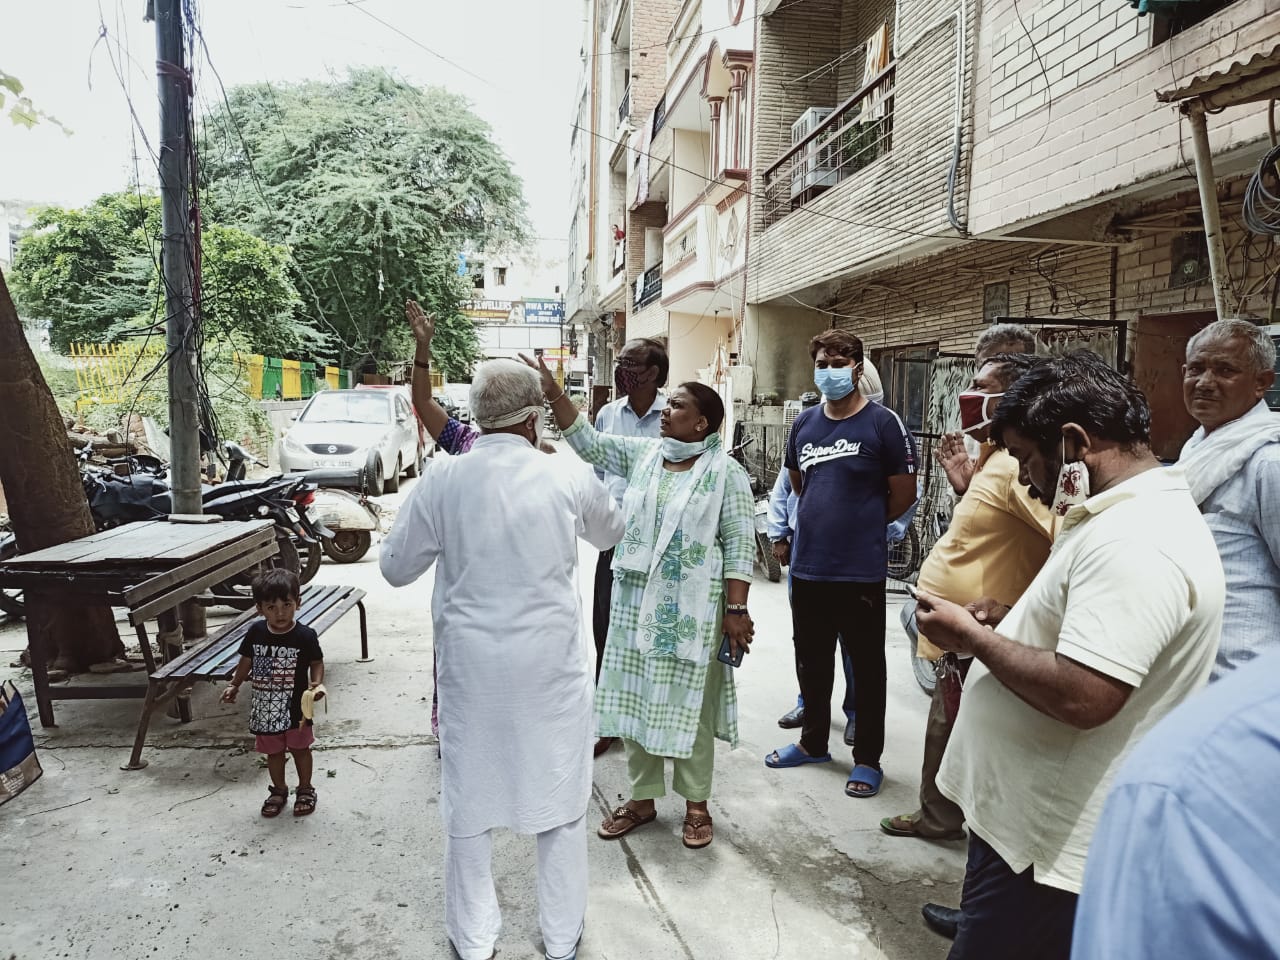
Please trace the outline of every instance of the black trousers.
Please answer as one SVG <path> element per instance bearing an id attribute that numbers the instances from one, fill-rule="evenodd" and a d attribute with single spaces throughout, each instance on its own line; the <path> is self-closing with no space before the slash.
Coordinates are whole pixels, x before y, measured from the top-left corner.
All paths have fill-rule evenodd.
<path id="1" fill-rule="evenodd" d="M 961 902 L 962 919 L 947 960 L 1069 960 L 1078 895 L 1035 882 L 1032 867 L 1016 874 L 986 841 L 971 831 L 967 864 Z"/>
<path id="2" fill-rule="evenodd" d="M 878 766 L 883 751 L 886 702 L 885 617 L 885 582 L 867 583 L 812 581 L 792 576 L 793 632 L 800 683 L 805 709 L 800 745 L 813 757 L 827 754 L 831 719 L 830 704 L 838 639 L 842 637 L 852 665 L 856 724 L 853 754 L 855 764 Z"/>
<path id="3" fill-rule="evenodd" d="M 614 553 L 613 548 L 600 553 L 595 573 L 592 624 L 596 655 L 595 677 L 598 682 L 608 630 L 610 612 L 613 577 L 611 566 Z"/>

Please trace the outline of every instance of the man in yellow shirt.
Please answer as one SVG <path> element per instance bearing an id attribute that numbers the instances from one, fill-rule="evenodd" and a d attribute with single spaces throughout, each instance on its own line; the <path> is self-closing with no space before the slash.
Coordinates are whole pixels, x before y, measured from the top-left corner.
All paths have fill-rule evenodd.
<path id="1" fill-rule="evenodd" d="M 1019 377 L 1039 361 L 1029 354 L 1006 354 L 986 359 L 960 400 L 963 431 L 983 445 L 967 489 L 957 505 L 947 532 L 934 546 L 920 569 L 918 588 L 960 604 L 990 596 L 1012 607 L 1047 560 L 1055 529 L 1055 519 L 1047 507 L 1032 498 L 1027 488 L 1018 482 L 1019 464 L 1008 452 L 989 442 L 989 424 L 1001 396 Z M 931 661 L 943 660 L 933 695 L 927 722 L 918 811 L 881 820 L 881 829 L 891 835 L 936 840 L 956 840 L 964 838 L 962 809 L 939 792 L 934 780 L 946 748 L 954 719 L 954 698 L 948 711 L 947 690 L 960 686 L 973 659 L 946 655 L 920 634 L 916 654 Z"/>

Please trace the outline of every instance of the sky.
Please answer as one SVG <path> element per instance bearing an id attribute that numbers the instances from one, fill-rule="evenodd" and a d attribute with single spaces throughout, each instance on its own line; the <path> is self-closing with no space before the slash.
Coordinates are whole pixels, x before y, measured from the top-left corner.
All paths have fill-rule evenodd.
<path id="1" fill-rule="evenodd" d="M 522 180 L 535 232 L 542 238 L 566 238 L 569 224 L 569 137 L 584 25 L 580 0 L 228 0 L 197 2 L 211 61 L 226 87 L 269 80 L 274 83 L 345 75 L 347 67 L 380 66 L 417 85 L 440 85 L 467 98 L 486 122 Z M 144 183 L 157 182 L 140 130 L 153 146 L 158 132 L 154 25 L 143 21 L 147 0 L 0 0 L 0 70 L 21 79 L 35 105 L 73 130 L 70 137 L 48 122 L 27 131 L 0 115 L 0 199 L 78 205 L 128 184 L 134 173 L 134 134 L 138 135 L 139 172 Z M 198 78 L 198 100 L 214 104 L 220 96 L 217 78 L 206 68 Z M 123 84 L 113 67 L 112 57 L 123 72 Z M 130 99 L 141 127 L 130 118 Z"/>

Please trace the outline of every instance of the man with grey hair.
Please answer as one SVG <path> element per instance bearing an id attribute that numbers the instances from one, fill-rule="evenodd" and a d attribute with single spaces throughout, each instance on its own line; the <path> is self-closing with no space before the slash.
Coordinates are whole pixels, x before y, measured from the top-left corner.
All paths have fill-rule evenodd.
<path id="1" fill-rule="evenodd" d="M 591 786 L 592 672 L 578 595 L 578 538 L 601 550 L 615 546 L 623 534 L 623 517 L 603 485 L 578 458 L 548 457 L 537 451 L 545 411 L 539 374 L 512 360 L 493 360 L 478 368 L 470 393 L 471 410 L 481 432 L 467 455 L 440 461 L 409 496 L 381 550 L 381 572 L 392 586 L 406 586 L 437 564 L 431 607 L 438 668 L 441 810 L 445 831 L 445 928 L 461 960 L 484 960 L 494 955 L 501 919 L 492 873 L 491 834 L 496 827 L 537 836 L 539 914 L 547 958 L 575 958 L 587 901 L 587 846 L 585 819 Z"/>
<path id="2" fill-rule="evenodd" d="M 1183 370 L 1183 394 L 1187 411 L 1201 425 L 1184 446 L 1180 461 L 1192 494 L 1213 533 L 1226 575 L 1227 593 L 1221 642 L 1212 675 L 1215 680 L 1246 661 L 1277 647 L 1276 626 L 1280 619 L 1280 417 L 1271 412 L 1263 397 L 1275 380 L 1276 346 L 1267 332 L 1247 320 L 1229 319 L 1214 322 L 1189 339 Z"/>

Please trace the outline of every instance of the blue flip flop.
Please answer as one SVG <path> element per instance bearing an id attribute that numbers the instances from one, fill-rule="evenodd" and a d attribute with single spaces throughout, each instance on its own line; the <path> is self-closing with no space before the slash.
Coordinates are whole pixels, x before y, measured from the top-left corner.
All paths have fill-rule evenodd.
<path id="1" fill-rule="evenodd" d="M 872 797 L 879 793 L 883 782 L 884 776 L 883 770 L 863 764 L 859 764 L 854 767 L 848 778 L 845 790 L 846 795 L 853 798 L 862 799 Z M 852 784 L 862 784 L 872 788 L 868 791 L 855 791 L 850 789 Z"/>
<path id="2" fill-rule="evenodd" d="M 776 769 L 789 768 L 804 765 L 830 762 L 833 757 L 828 753 L 820 757 L 810 756 L 799 749 L 798 745 L 792 743 L 774 752 L 765 758 L 765 766 Z M 776 755 L 777 761 L 773 760 Z"/>

